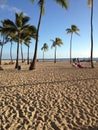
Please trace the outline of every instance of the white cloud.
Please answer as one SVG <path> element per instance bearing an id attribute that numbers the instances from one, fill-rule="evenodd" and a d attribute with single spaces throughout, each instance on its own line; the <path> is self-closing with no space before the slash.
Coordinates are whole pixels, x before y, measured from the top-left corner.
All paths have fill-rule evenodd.
<path id="1" fill-rule="evenodd" d="M 11 7 L 8 5 L 2 4 L 1 6 L 0 4 L 0 9 L 5 10 L 11 12 L 18 13 L 23 12 L 23 11 L 15 7 Z M 27 15 L 25 12 L 24 15 Z"/>
<path id="2" fill-rule="evenodd" d="M 3 9 L 7 8 L 7 5 L 2 4 L 1 6 L 0 4 L 0 8 Z"/>

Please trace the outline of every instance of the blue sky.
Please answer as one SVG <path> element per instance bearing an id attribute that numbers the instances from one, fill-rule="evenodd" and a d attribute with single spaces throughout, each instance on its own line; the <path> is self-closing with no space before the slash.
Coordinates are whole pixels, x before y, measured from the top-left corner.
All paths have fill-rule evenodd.
<path id="1" fill-rule="evenodd" d="M 49 49 L 46 53 L 45 51 L 45 58 L 53 58 L 54 56 L 54 49 L 51 49 L 52 42 L 49 40 L 52 39 L 54 40 L 56 37 L 60 37 L 62 39 L 63 43 L 63 45 L 62 46 L 57 48 L 57 58 L 68 58 L 69 56 L 69 50 L 70 34 L 69 36 L 66 32 L 66 28 L 70 28 L 72 24 L 75 24 L 80 30 L 79 35 L 80 33 L 80 36 L 74 35 L 76 34 L 73 35 L 72 52 L 72 57 L 90 57 L 90 9 L 87 5 L 87 0 L 69 0 L 69 8 L 70 9 L 66 10 L 60 6 L 53 0 L 45 0 L 45 13 L 43 17 L 42 16 L 42 20 L 40 28 L 39 39 L 38 52 L 37 56 L 38 58 L 42 58 L 42 53 L 41 48 L 44 43 L 47 43 L 49 47 Z M 5 2 L 1 2 L 1 0 L 0 1 L 0 20 L 4 20 L 4 19 L 8 18 L 14 21 L 15 19 L 15 12 L 24 12 L 24 14 L 30 17 L 30 19 L 29 23 L 32 24 L 37 27 L 37 25 L 39 17 L 39 7 L 37 4 L 38 0 L 35 0 L 34 4 L 31 3 L 30 0 L 5 0 Z M 94 0 L 94 15 L 93 19 L 94 33 L 94 54 L 93 52 L 94 57 L 98 57 L 98 35 L 97 37 L 98 31 L 98 9 L 97 4 L 98 6 L 98 0 Z M 4 46 L 3 54 L 3 58 L 10 58 L 9 54 L 10 48 L 10 43 L 9 43 Z M 30 46 L 30 58 L 33 58 L 34 49 L 35 45 L 35 41 L 33 39 L 32 42 Z M 13 43 L 13 58 L 16 58 L 16 43 Z M 23 45 L 23 50 L 25 57 L 27 52 L 27 47 Z"/>

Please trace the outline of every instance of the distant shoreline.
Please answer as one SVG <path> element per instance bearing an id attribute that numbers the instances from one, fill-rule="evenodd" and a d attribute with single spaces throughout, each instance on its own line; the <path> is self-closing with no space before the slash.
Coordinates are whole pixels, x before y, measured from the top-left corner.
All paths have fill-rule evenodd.
<path id="1" fill-rule="evenodd" d="M 57 58 L 56 61 L 69 61 L 71 59 L 69 58 Z M 90 60 L 90 58 L 79 58 L 81 62 L 84 61 L 85 62 L 89 62 Z M 54 61 L 54 59 L 52 58 L 45 58 L 44 61 Z M 38 58 L 37 61 L 43 61 L 43 59 L 42 58 Z M 2 59 L 2 61 L 10 61 L 10 59 Z M 93 58 L 93 61 L 98 61 L 98 58 Z M 72 59 L 76 58 L 77 57 L 73 57 Z M 14 62 L 16 59 L 13 59 Z M 26 59 L 24 58 L 24 60 L 28 60 Z M 21 59 L 18 60 L 21 61 Z M 29 60 L 32 61 L 32 59 Z"/>

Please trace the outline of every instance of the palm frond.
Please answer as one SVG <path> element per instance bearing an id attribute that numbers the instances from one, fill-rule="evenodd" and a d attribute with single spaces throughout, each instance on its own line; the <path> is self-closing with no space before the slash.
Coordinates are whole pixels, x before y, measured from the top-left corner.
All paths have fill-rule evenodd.
<path id="1" fill-rule="evenodd" d="M 23 15 L 23 12 L 19 13 L 21 14 L 16 13 L 15 15 L 16 17 L 16 21 L 15 22 L 17 27 L 20 27 L 25 26 L 30 19 L 30 17 L 26 16 Z"/>
<path id="2" fill-rule="evenodd" d="M 9 19 L 4 19 L 6 20 L 2 21 L 3 26 L 6 28 L 7 27 L 8 28 L 12 28 L 10 27 L 16 28 L 16 26 L 13 21 L 12 21 Z"/>
<path id="3" fill-rule="evenodd" d="M 17 27 L 21 27 L 22 25 L 22 17 L 23 13 L 17 14 L 19 13 L 15 13 L 15 23 Z"/>
<path id="4" fill-rule="evenodd" d="M 88 6 L 91 7 L 92 7 L 92 0 L 88 0 Z"/>
<path id="5" fill-rule="evenodd" d="M 66 29 L 67 33 L 67 34 L 72 33 L 72 30 L 69 28 Z"/>
<path id="6" fill-rule="evenodd" d="M 42 14 L 43 16 L 45 11 L 44 8 L 45 0 L 39 0 L 38 4 L 40 8 L 41 11 L 42 9 Z"/>
<path id="7" fill-rule="evenodd" d="M 74 33 L 77 34 L 79 36 L 81 35 L 77 32 Z"/>
<path id="8" fill-rule="evenodd" d="M 68 9 L 68 0 L 55 0 L 56 2 L 66 9 Z"/>
<path id="9" fill-rule="evenodd" d="M 40 49 L 45 51 L 48 50 L 48 46 L 47 43 L 44 43 L 42 48 Z"/>
<path id="10" fill-rule="evenodd" d="M 22 26 L 26 25 L 27 23 L 30 19 L 30 17 L 26 16 L 25 17 L 24 16 L 22 20 L 23 24 Z"/>
<path id="11" fill-rule="evenodd" d="M 61 38 L 58 37 L 55 39 L 56 45 L 61 46 L 63 43 L 61 39 Z"/>
<path id="12" fill-rule="evenodd" d="M 56 46 L 61 46 L 63 43 L 61 39 L 62 38 L 56 37 L 55 40 L 50 40 L 53 42 L 51 48 L 55 47 Z"/>
<path id="13" fill-rule="evenodd" d="M 22 31 L 23 29 L 23 33 L 25 33 L 35 39 L 36 37 L 36 33 L 37 31 L 35 26 L 31 25 L 25 25 L 27 26 L 23 26 Z"/>
<path id="14" fill-rule="evenodd" d="M 75 25 L 71 25 L 71 28 L 72 32 L 78 35 L 80 34 L 78 32 L 80 31 L 78 27 Z"/>

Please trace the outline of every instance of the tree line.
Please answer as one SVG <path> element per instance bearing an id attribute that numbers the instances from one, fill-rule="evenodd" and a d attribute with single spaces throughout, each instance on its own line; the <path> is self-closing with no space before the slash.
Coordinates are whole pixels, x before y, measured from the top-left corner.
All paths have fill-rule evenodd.
<path id="1" fill-rule="evenodd" d="M 40 8 L 40 14 L 39 16 L 37 28 L 33 25 L 31 25 L 27 24 L 30 18 L 26 16 L 24 16 L 22 12 L 19 14 L 16 13 L 15 16 L 15 22 L 11 21 L 10 19 L 6 19 L 2 21 L 2 26 L 0 26 L 0 32 L 3 37 L 1 42 L 0 40 L 1 49 L 0 58 L 1 59 L 2 55 L 2 53 L 3 45 L 7 43 L 10 39 L 11 45 L 13 40 L 14 41 L 17 42 L 17 53 L 15 69 L 16 68 L 18 67 L 19 50 L 19 44 L 23 42 L 24 44 L 28 46 L 28 53 L 29 51 L 29 44 L 32 38 L 35 39 L 35 44 L 34 55 L 32 59 L 32 61 L 29 67 L 29 70 L 32 70 L 36 68 L 37 49 L 38 49 L 39 32 L 41 23 L 42 17 L 44 14 L 44 12 L 45 0 L 38 0 L 38 4 Z M 94 68 L 93 61 L 93 0 L 88 0 L 88 6 L 91 7 L 91 54 L 90 58 L 91 64 L 91 68 Z M 71 28 L 66 29 L 67 33 L 69 33 L 71 34 L 70 45 L 70 64 L 71 62 L 71 52 L 72 40 L 72 36 L 74 32 L 77 34 L 78 34 L 77 31 L 79 31 L 78 27 L 76 25 L 72 25 Z M 61 6 L 66 9 L 68 9 L 68 0 L 55 0 L 55 2 Z M 55 45 L 55 63 L 56 61 L 56 45 L 54 44 L 59 43 L 55 41 L 58 40 L 60 44 L 61 43 L 62 43 L 61 39 L 57 38 L 53 41 L 53 48 Z M 33 3 L 35 1 L 33 0 L 29 0 Z M 11 52 L 10 50 L 10 54 L 11 56 Z M 0 59 L 0 63 L 1 61 Z M 29 58 L 29 55 L 28 56 Z M 28 61 L 29 63 L 29 60 Z"/>

